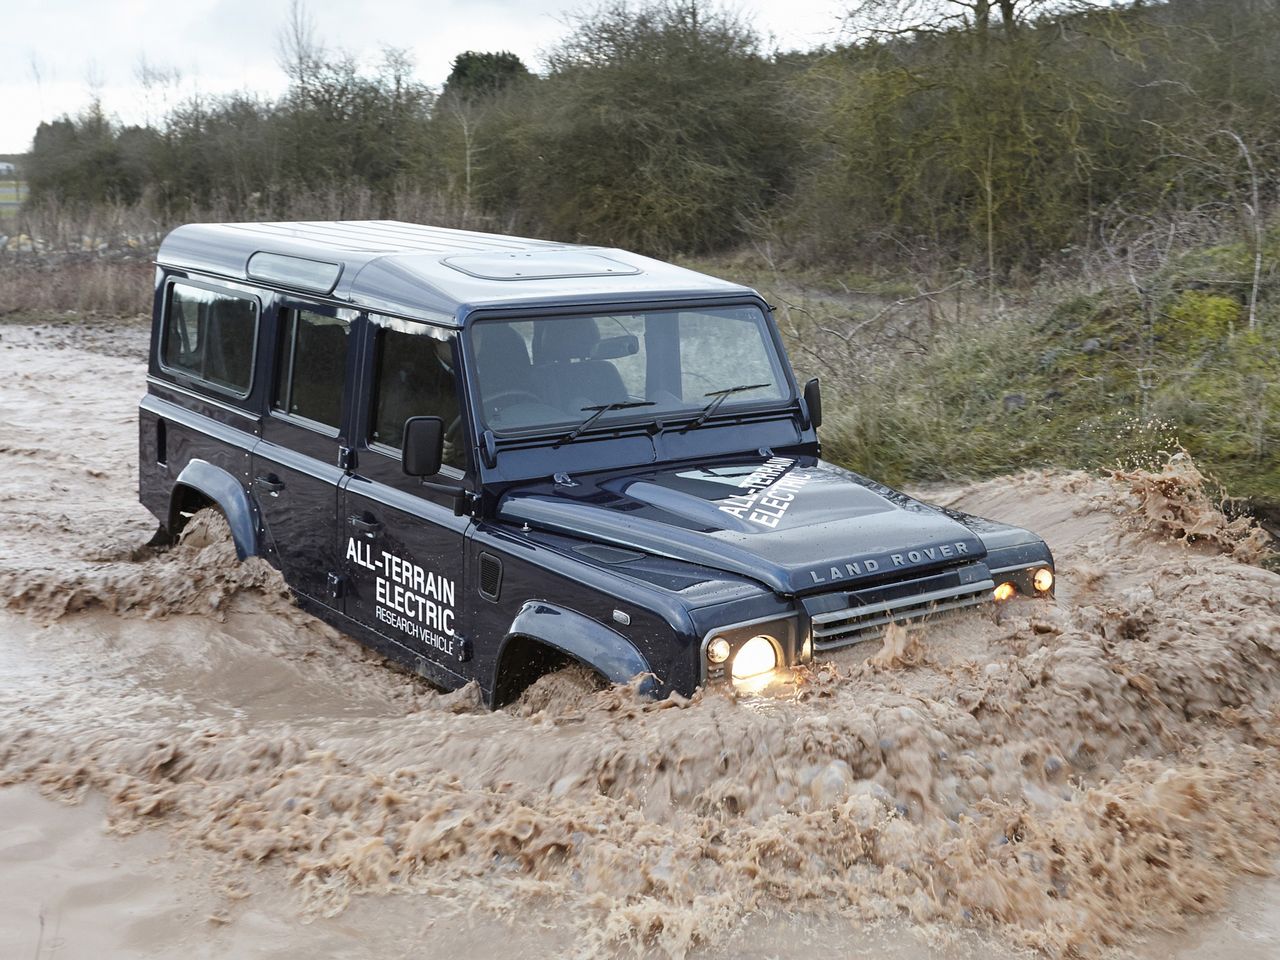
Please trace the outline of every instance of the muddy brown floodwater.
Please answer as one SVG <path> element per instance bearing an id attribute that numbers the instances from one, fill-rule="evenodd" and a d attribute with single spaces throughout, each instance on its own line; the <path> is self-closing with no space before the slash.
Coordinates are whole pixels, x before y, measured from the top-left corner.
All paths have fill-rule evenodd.
<path id="1" fill-rule="evenodd" d="M 988 958 L 1026 955 L 1262 958 L 1280 956 L 1279 887 L 1269 877 L 1280 849 L 1280 577 L 1259 566 L 1260 536 L 1215 511 L 1189 462 L 1176 460 L 1159 476 L 1022 475 L 933 496 L 1044 533 L 1058 556 L 1061 592 L 1055 604 L 1018 601 L 806 671 L 782 698 L 640 702 L 626 688 L 597 692 L 571 673 L 546 678 L 506 712 L 480 710 L 471 690 L 441 695 L 294 608 L 272 570 L 256 560 L 240 566 L 215 517 L 166 552 L 144 548 L 154 526 L 135 500 L 136 402 L 143 390 L 144 331 L 140 326 L 44 328 L 11 324 L 0 329 L 0 957 L 38 957 L 567 956 Z"/>

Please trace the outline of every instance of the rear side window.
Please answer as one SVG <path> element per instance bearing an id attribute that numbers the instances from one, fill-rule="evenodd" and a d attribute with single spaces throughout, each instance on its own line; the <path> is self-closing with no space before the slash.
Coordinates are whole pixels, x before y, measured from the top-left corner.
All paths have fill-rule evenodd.
<path id="1" fill-rule="evenodd" d="M 275 388 L 273 394 L 273 409 L 335 429 L 340 427 L 350 323 L 342 319 L 301 310 L 282 311 Z"/>
<path id="2" fill-rule="evenodd" d="M 164 367 L 240 396 L 246 396 L 250 390 L 258 322 L 258 305 L 254 299 L 175 282 L 169 289 L 161 362 Z"/>

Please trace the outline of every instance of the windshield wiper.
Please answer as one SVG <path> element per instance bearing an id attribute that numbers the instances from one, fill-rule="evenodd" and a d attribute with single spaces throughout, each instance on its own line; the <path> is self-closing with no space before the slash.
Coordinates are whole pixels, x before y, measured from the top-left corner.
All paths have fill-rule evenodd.
<path id="1" fill-rule="evenodd" d="M 652 401 L 619 401 L 600 405 L 593 405 L 582 407 L 583 411 L 594 411 L 591 415 L 569 432 L 556 441 L 553 448 L 573 441 L 593 425 L 602 416 L 609 411 L 650 406 L 654 406 L 656 402 Z"/>
<path id="2" fill-rule="evenodd" d="M 741 392 L 773 386 L 773 383 L 759 383 L 755 384 L 746 384 L 729 387 L 705 393 L 704 396 L 715 398 L 705 406 L 699 415 L 684 428 L 683 432 L 699 427 L 709 419 L 729 396 Z"/>

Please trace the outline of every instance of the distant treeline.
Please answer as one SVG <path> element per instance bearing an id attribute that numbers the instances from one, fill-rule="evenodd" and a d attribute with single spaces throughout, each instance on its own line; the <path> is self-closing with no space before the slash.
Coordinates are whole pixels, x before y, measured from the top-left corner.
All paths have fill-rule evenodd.
<path id="1" fill-rule="evenodd" d="M 79 116 L 40 125 L 27 161 L 31 206 L 141 205 L 166 222 L 206 216 L 261 218 L 305 215 L 414 216 L 562 239 L 615 244 L 660 255 L 725 250 L 751 241 L 795 258 L 967 267 L 1005 279 L 1038 270 L 1045 262 L 1125 233 L 1107 226 L 1172 216 L 1258 219 L 1258 204 L 1274 204 L 1280 136 L 1280 0 L 1174 0 L 1118 6 L 1080 0 L 864 0 L 851 6 L 846 44 L 802 53 L 770 53 L 748 24 L 700 0 L 615 4 L 575 19 L 539 77 L 507 53 L 462 53 L 440 93 L 418 81 L 407 56 L 391 49 L 372 70 L 316 43 L 298 7 L 283 37 L 290 91 L 276 101 L 245 94 L 187 99 L 151 126 L 118 126 L 95 104 Z"/>

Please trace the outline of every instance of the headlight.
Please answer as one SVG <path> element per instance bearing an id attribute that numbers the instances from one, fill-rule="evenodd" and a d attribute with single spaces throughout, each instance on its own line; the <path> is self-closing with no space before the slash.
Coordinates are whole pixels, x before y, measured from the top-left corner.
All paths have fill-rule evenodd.
<path id="1" fill-rule="evenodd" d="M 1046 593 L 1051 590 L 1054 584 L 1055 577 L 1053 571 L 1049 568 L 1043 567 L 1036 570 L 1033 577 L 1033 585 L 1036 591 L 1040 593 Z"/>
<path id="2" fill-rule="evenodd" d="M 707 622 L 698 653 L 704 682 L 708 684 L 734 683 L 740 691 L 749 691 L 764 687 L 774 680 L 775 672 L 812 657 L 814 652 L 807 636 L 801 636 L 800 617 L 794 613 L 758 618 L 735 623 Z"/>
<path id="3" fill-rule="evenodd" d="M 745 679 L 758 676 L 776 668 L 778 664 L 778 653 L 774 643 L 766 636 L 758 635 L 749 639 L 742 645 L 733 659 L 732 674 L 735 680 Z"/>
<path id="4" fill-rule="evenodd" d="M 1008 600 L 1015 596 L 1017 591 L 1015 585 L 1011 582 L 1005 581 L 996 586 L 993 592 L 993 597 L 995 601 L 1000 602 Z"/>

